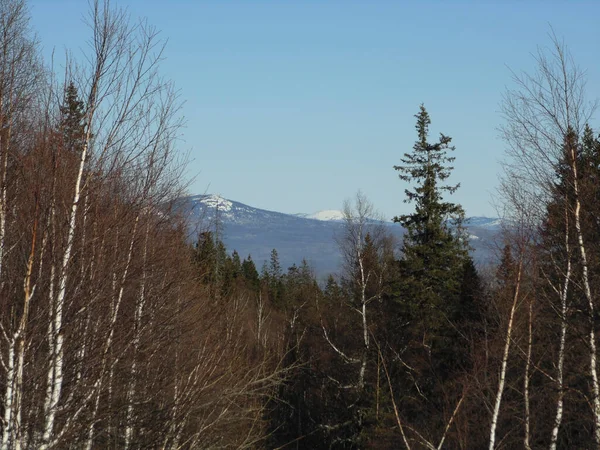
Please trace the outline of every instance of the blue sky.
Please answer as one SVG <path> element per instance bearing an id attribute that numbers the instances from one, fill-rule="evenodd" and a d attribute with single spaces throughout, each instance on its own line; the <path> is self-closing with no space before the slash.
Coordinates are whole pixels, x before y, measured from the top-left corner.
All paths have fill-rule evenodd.
<path id="1" fill-rule="evenodd" d="M 190 185 L 190 193 L 210 192 L 260 208 L 292 213 L 341 208 L 342 202 L 361 189 L 387 219 L 412 209 L 403 202 L 405 185 L 392 168 L 416 141 L 413 116 L 423 102 L 431 115 L 432 140 L 440 131 L 454 138 L 456 162 L 452 181 L 461 183 L 461 189 L 452 197 L 464 206 L 468 215 L 496 215 L 490 199 L 496 188 L 504 146 L 496 131 L 503 121 L 499 113 L 502 91 L 511 84 L 510 69 L 532 71 L 531 53 L 539 46 L 548 46 L 550 25 L 567 44 L 579 65 L 587 70 L 590 99 L 600 96 L 599 37 L 600 2 L 514 1 L 420 1 L 274 1 L 112 0 L 112 4 L 126 7 L 133 18 L 146 17 L 168 41 L 162 72 L 175 82 L 185 103 L 182 111 L 187 123 L 179 147 L 193 158 L 187 173 L 196 180 Z M 88 8 L 85 0 L 30 0 L 33 27 L 37 32 L 45 52 L 84 49 L 89 33 L 82 20 Z"/>

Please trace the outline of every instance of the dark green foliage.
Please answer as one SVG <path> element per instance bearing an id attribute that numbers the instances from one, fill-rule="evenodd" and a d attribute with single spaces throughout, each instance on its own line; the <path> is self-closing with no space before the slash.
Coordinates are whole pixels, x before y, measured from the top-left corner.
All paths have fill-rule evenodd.
<path id="1" fill-rule="evenodd" d="M 222 294 L 224 295 L 239 287 L 242 282 L 242 271 L 240 258 L 238 253 L 234 250 L 231 256 L 225 255 L 222 267 L 221 281 L 222 285 Z"/>
<path id="2" fill-rule="evenodd" d="M 60 108 L 61 119 L 60 128 L 66 148 L 72 152 L 81 151 L 85 138 L 85 131 L 86 127 L 84 103 L 79 98 L 77 89 L 71 81 L 65 89 L 63 104 Z"/>
<path id="3" fill-rule="evenodd" d="M 241 271 L 241 260 L 237 251 L 235 249 L 232 253 L 231 259 L 232 267 L 235 273 L 240 273 Z"/>
<path id="4" fill-rule="evenodd" d="M 335 305 L 339 306 L 343 300 L 344 296 L 341 288 L 333 275 L 329 275 L 324 289 L 324 299 L 328 304 Z"/>
<path id="5" fill-rule="evenodd" d="M 401 180 L 416 184 L 414 190 L 406 189 L 406 202 L 415 203 L 414 213 L 394 217 L 394 221 L 403 225 L 406 229 L 402 250 L 403 256 L 400 262 L 402 296 L 399 295 L 398 301 L 405 303 L 409 313 L 423 325 L 424 329 L 434 333 L 446 323 L 446 306 L 458 301 L 461 288 L 463 267 L 468 257 L 468 247 L 462 227 L 464 219 L 464 211 L 460 205 L 444 201 L 442 194 L 455 192 L 459 185 L 449 186 L 441 184 L 450 176 L 452 168 L 447 165 L 455 159 L 445 155 L 455 148 L 450 146 L 451 137 L 441 135 L 438 143 L 430 144 L 427 139 L 430 117 L 422 105 L 420 111 L 416 116 L 418 139 L 413 148 L 413 152 L 405 154 L 401 165 L 393 167 L 399 171 Z"/>
<path id="6" fill-rule="evenodd" d="M 512 285 L 514 282 L 517 267 L 514 258 L 512 254 L 512 249 L 510 245 L 506 244 L 503 248 L 501 257 L 500 262 L 496 270 L 496 279 L 501 289 Z"/>
<path id="7" fill-rule="evenodd" d="M 416 185 L 413 190 L 406 189 L 406 202 L 415 203 L 414 213 L 394 217 L 394 221 L 403 225 L 406 229 L 399 266 L 401 280 L 397 300 L 403 304 L 413 323 L 418 323 L 420 328 L 418 334 L 425 333 L 435 340 L 448 325 L 449 316 L 461 309 L 459 305 L 463 281 L 463 272 L 469 259 L 467 242 L 463 230 L 464 212 L 461 206 L 444 200 L 443 192 L 450 194 L 456 191 L 458 185 L 450 186 L 441 184 L 450 176 L 452 168 L 449 164 L 455 159 L 445 155 L 455 148 L 450 146 L 451 138 L 442 134 L 438 142 L 432 144 L 428 142 L 429 116 L 422 104 L 416 117 L 418 139 L 413 148 L 413 152 L 405 154 L 401 165 L 394 167 L 402 180 Z"/>
<path id="8" fill-rule="evenodd" d="M 260 278 L 258 272 L 250 254 L 244 261 L 243 261 L 241 265 L 241 269 L 242 275 L 252 290 L 257 292 L 260 288 Z"/>
<path id="9" fill-rule="evenodd" d="M 194 260 L 198 266 L 198 274 L 201 282 L 206 285 L 214 285 L 216 280 L 216 276 L 217 248 L 216 248 L 212 233 L 207 231 L 200 233 L 195 247 Z"/>
<path id="10" fill-rule="evenodd" d="M 391 297 L 398 307 L 388 309 L 391 313 L 387 327 L 388 346 L 395 350 L 385 355 L 393 362 L 395 352 L 402 351 L 406 366 L 391 365 L 392 375 L 398 401 L 402 402 L 405 416 L 412 418 L 411 423 L 432 432 L 443 427 L 441 412 L 458 401 L 462 388 L 464 375 L 472 366 L 470 350 L 473 339 L 479 332 L 481 317 L 481 285 L 478 274 L 468 253 L 469 247 L 463 227 L 464 211 L 460 205 L 447 201 L 444 197 L 455 192 L 459 186 L 445 184 L 453 168 L 450 164 L 455 160 L 447 154 L 453 150 L 450 137 L 442 134 L 436 143 L 428 142 L 430 117 L 422 104 L 415 123 L 418 137 L 413 147 L 413 151 L 404 155 L 401 165 L 394 166 L 402 180 L 413 186 L 405 191 L 405 202 L 415 204 L 414 212 L 395 217 L 394 221 L 405 227 L 401 259 L 396 263 L 397 275 L 392 284 Z"/>
<path id="11" fill-rule="evenodd" d="M 422 104 L 419 112 L 416 116 L 417 120 L 416 127 L 418 138 L 413 147 L 413 153 L 405 153 L 401 160 L 402 164 L 394 166 L 395 170 L 399 171 L 399 178 L 409 183 L 417 183 L 413 190 L 405 189 L 406 203 L 416 203 L 416 213 L 402 215 L 394 218 L 395 222 L 401 223 L 407 230 L 412 232 L 411 239 L 424 242 L 430 239 L 435 239 L 438 229 L 446 225 L 446 221 L 451 220 L 457 225 L 461 225 L 464 219 L 464 212 L 461 206 L 453 203 L 443 201 L 443 192 L 453 193 L 458 189 L 459 184 L 451 186 L 440 184 L 450 176 L 453 167 L 448 165 L 453 162 L 456 158 L 447 156 L 447 152 L 455 151 L 455 147 L 450 146 L 451 137 L 441 134 L 438 142 L 433 144 L 428 142 L 429 127 L 431 120 L 425 108 Z"/>
<path id="12" fill-rule="evenodd" d="M 270 257 L 270 261 L 268 270 L 269 276 L 273 279 L 277 280 L 281 278 L 282 274 L 281 267 L 279 260 L 278 254 L 276 249 L 272 249 Z"/>
<path id="13" fill-rule="evenodd" d="M 567 312 L 564 318 L 567 324 L 564 383 L 566 388 L 564 417 L 558 441 L 559 448 L 589 448 L 593 438 L 593 419 L 590 414 L 589 401 L 593 396 L 589 366 L 589 348 L 586 341 L 590 326 L 598 327 L 598 317 L 591 318 L 582 283 L 582 265 L 579 250 L 579 241 L 576 230 L 575 215 L 576 201 L 580 203 L 580 218 L 581 236 L 586 249 L 590 287 L 593 293 L 597 293 L 600 287 L 600 231 L 597 224 L 600 213 L 600 142 L 590 127 L 586 126 L 582 137 L 569 128 L 564 137 L 563 154 L 556 167 L 556 179 L 551 188 L 551 199 L 546 208 L 546 214 L 540 230 L 540 239 L 537 246 L 540 283 L 539 296 L 545 300 L 540 306 L 540 321 L 544 326 L 543 356 L 550 352 L 551 357 L 546 357 L 538 364 L 553 375 L 556 370 L 556 355 L 560 338 L 561 310 L 562 299 L 558 293 L 564 288 L 567 266 L 571 264 L 571 274 L 567 299 Z M 556 386 L 541 376 L 532 389 L 552 402 L 556 402 Z"/>
<path id="14" fill-rule="evenodd" d="M 242 266 L 239 259 L 239 255 L 234 251 L 231 257 L 227 255 L 226 248 L 222 241 L 216 239 L 213 233 L 209 231 L 200 232 L 193 254 L 193 258 L 198 268 L 198 276 L 202 284 L 206 286 L 214 295 L 225 295 L 235 287 L 236 281 L 242 274 Z"/>
<path id="15" fill-rule="evenodd" d="M 263 282 L 266 282 L 268 288 L 269 296 L 273 304 L 277 305 L 278 307 L 282 307 L 285 294 L 284 289 L 283 275 L 277 251 L 273 249 L 270 256 L 270 260 L 268 265 L 265 265 L 265 276 L 263 276 Z"/>
<path id="16" fill-rule="evenodd" d="M 402 258 L 394 262 L 392 249 L 382 254 L 380 243 L 367 233 L 361 251 L 362 270 L 370 276 L 361 285 L 361 268 L 356 261 L 339 283 L 330 275 L 320 293 L 307 262 L 292 266 L 281 277 L 276 251 L 272 253 L 270 262 L 264 266 L 263 284 L 268 286 L 269 295 L 289 319 L 287 364 L 300 366 L 279 393 L 279 402 L 273 410 L 273 432 L 271 444 L 275 447 L 293 442 L 289 448 L 399 448 L 399 436 L 391 432 L 396 424 L 389 390 L 377 348 L 381 347 L 395 392 L 394 398 L 401 406 L 400 414 L 428 436 L 440 433 L 445 425 L 447 410 L 455 405 L 463 391 L 466 375 L 472 368 L 471 350 L 473 343 L 483 335 L 483 286 L 472 260 L 462 226 L 464 212 L 459 205 L 445 201 L 442 194 L 452 194 L 458 186 L 445 186 L 444 181 L 450 176 L 452 158 L 448 157 L 450 138 L 442 135 L 438 143 L 429 144 L 427 140 L 429 117 L 422 106 L 417 123 L 419 138 L 412 154 L 405 154 L 402 166 L 397 166 L 403 180 L 415 183 L 415 190 L 407 190 L 407 201 L 415 203 L 415 213 L 394 219 L 406 227 Z M 364 388 L 357 389 L 358 365 L 345 359 L 324 339 L 322 327 L 326 325 L 330 340 L 352 358 L 365 352 L 360 312 L 362 299 L 368 299 L 369 346 Z M 396 270 L 382 270 L 383 264 Z"/>

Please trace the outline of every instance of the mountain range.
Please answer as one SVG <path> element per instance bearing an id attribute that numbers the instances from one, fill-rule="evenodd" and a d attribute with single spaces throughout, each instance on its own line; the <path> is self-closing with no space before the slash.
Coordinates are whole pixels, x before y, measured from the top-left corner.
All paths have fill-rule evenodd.
<path id="1" fill-rule="evenodd" d="M 215 230 L 217 223 L 220 237 L 229 251 L 237 250 L 242 259 L 250 254 L 259 271 L 264 263 L 269 260 L 272 249 L 277 249 L 281 265 L 284 269 L 305 259 L 311 264 L 318 278 L 340 271 L 341 258 L 335 237 L 341 235 L 343 228 L 343 212 L 336 210 L 321 211 L 314 214 L 289 214 L 260 209 L 215 195 L 196 195 L 181 198 L 178 203 L 178 208 L 188 220 L 190 237 L 193 242 L 200 231 Z M 494 259 L 494 242 L 501 229 L 501 222 L 499 218 L 477 217 L 470 217 L 466 223 L 474 258 L 477 264 L 486 264 Z M 404 231 L 400 225 L 390 222 L 384 222 L 390 233 L 397 237 L 399 243 Z"/>

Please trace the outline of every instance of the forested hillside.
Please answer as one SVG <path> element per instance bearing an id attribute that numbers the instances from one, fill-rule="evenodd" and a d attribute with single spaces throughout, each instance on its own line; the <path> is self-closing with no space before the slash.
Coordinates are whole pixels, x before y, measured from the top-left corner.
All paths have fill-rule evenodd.
<path id="1" fill-rule="evenodd" d="M 219 219 L 202 221 L 192 245 L 181 201 L 187 197 L 184 175 L 186 160 L 177 148 L 182 126 L 179 92 L 160 72 L 165 48 L 156 30 L 144 21 L 133 21 L 119 7 L 100 0 L 90 2 L 88 38 L 81 57 L 70 56 L 61 70 L 42 58 L 25 0 L 0 0 L 0 449 L 209 449 L 224 448 L 317 449 L 425 449 L 600 448 L 600 382 L 598 372 L 600 283 L 600 137 L 594 123 L 595 102 L 586 96 L 586 79 L 563 43 L 553 36 L 548 49 L 537 52 L 531 73 L 517 73 L 503 97 L 501 131 L 506 147 L 498 201 L 503 214 L 495 265 L 475 264 L 463 208 L 457 200 L 461 185 L 451 182 L 454 162 L 461 155 L 449 135 L 432 136 L 427 105 L 415 105 L 413 148 L 398 148 L 398 160 L 389 161 L 389 172 L 398 174 L 398 205 L 405 201 L 411 207 L 393 218 L 401 234 L 390 232 L 390 225 L 374 221 L 375 206 L 360 192 L 345 204 L 334 243 L 342 258 L 342 271 L 320 283 L 307 260 L 282 265 L 276 247 L 265 264 L 224 245 Z"/>

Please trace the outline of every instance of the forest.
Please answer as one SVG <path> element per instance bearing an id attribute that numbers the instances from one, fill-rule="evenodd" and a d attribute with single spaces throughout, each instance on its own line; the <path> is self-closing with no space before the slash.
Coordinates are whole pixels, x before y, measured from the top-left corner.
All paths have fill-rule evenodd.
<path id="1" fill-rule="evenodd" d="M 406 233 L 398 242 L 373 218 L 375 206 L 360 192 L 344 206 L 343 232 L 337 239 L 344 263 L 340 272 L 319 283 L 307 261 L 281 268 L 276 248 L 260 271 L 250 256 L 244 258 L 223 244 L 219 224 L 208 223 L 193 237 L 176 201 L 187 193 L 183 175 L 187 157 L 177 149 L 182 124 L 178 91 L 159 71 L 165 46 L 156 29 L 144 21 L 132 21 L 124 11 L 106 1 L 92 0 L 88 17 L 89 37 L 84 59 L 69 58 L 63 71 L 42 58 L 25 0 L 0 0 L 0 449 L 430 449 L 600 449 L 600 384 L 598 366 L 600 290 L 600 135 L 593 129 L 594 99 L 587 98 L 585 74 L 574 61 L 565 43 L 551 33 L 548 45 L 533 55 L 535 66 L 531 72 L 513 72 L 512 87 L 504 92 L 499 127 L 506 148 L 498 196 L 504 229 L 496 245 L 496 265 L 476 266 L 471 256 L 463 208 L 451 199 L 460 186 L 449 182 L 455 156 L 450 135 L 430 136 L 431 118 L 424 104 L 416 107 L 413 149 L 400 149 L 388 168 L 411 188 L 397 194 L 412 210 L 393 219 Z"/>

